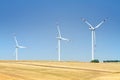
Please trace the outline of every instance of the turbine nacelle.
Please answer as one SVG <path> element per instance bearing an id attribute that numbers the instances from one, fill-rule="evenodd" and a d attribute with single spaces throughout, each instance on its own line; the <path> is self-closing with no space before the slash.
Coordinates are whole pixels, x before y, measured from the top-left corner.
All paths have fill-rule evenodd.
<path id="1" fill-rule="evenodd" d="M 16 46 L 16 48 L 25 48 L 27 47 L 21 46 Z"/>
<path id="2" fill-rule="evenodd" d="M 59 40 L 71 41 L 69 39 L 60 37 L 55 37 Z"/>
<path id="3" fill-rule="evenodd" d="M 17 45 L 15 48 L 19 48 Z"/>
<path id="4" fill-rule="evenodd" d="M 92 31 L 96 30 L 94 29 L 96 28 L 90 27 L 88 28 Z"/>

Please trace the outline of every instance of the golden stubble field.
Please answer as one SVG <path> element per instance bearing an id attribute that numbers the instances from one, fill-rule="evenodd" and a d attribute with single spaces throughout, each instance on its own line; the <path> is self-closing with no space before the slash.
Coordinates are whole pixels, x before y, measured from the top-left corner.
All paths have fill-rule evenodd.
<path id="1" fill-rule="evenodd" d="M 120 80 L 120 63 L 94 63 L 78 62 L 63 62 L 47 61 L 0 61 L 0 80 Z"/>

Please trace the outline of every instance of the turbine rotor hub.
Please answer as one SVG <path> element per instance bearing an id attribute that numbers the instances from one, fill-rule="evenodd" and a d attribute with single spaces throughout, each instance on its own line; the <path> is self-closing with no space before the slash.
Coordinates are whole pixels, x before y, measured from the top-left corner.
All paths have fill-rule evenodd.
<path id="1" fill-rule="evenodd" d="M 89 27 L 90 30 L 93 31 L 95 30 L 95 28 Z"/>

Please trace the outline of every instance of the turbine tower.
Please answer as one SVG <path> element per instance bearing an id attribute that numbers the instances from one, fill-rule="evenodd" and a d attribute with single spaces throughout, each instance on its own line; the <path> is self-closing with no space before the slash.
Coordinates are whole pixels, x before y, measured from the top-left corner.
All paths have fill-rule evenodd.
<path id="1" fill-rule="evenodd" d="M 70 40 L 66 38 L 64 38 L 62 37 L 60 31 L 59 25 L 57 24 L 58 37 L 56 37 L 58 40 L 58 61 L 61 61 L 61 40 L 68 41 Z"/>
<path id="2" fill-rule="evenodd" d="M 14 34 L 14 38 L 16 45 L 15 49 L 16 47 L 15 51 L 16 55 L 16 62 L 18 59 L 18 49 L 21 48 L 27 48 L 23 46 L 21 46 L 19 45 L 15 35 Z"/>
<path id="3" fill-rule="evenodd" d="M 90 31 L 91 29 L 92 35 L 92 60 L 94 60 L 94 54 L 96 43 L 96 39 L 95 30 L 101 26 L 107 19 L 105 19 L 98 24 L 97 26 L 93 27 L 86 19 L 82 18 L 82 21 L 86 23 L 89 27 Z"/>

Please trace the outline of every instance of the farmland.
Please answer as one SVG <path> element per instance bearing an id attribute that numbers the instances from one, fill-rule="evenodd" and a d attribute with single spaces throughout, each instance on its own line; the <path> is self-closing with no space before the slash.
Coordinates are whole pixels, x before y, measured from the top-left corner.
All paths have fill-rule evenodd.
<path id="1" fill-rule="evenodd" d="M 3 80 L 120 80 L 120 63 L 96 63 L 78 62 L 66 62 L 48 61 L 0 61 L 0 79 Z"/>

